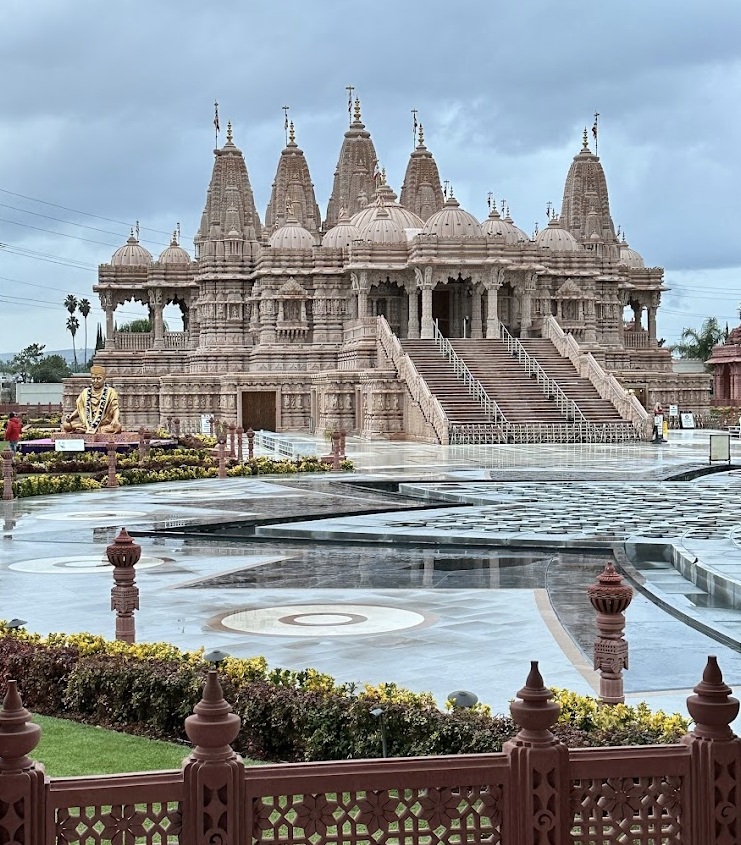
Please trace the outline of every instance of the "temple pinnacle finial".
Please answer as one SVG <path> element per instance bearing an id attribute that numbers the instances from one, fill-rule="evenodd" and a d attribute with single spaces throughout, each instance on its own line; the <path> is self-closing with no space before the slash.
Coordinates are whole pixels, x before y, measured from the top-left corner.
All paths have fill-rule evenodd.
<path id="1" fill-rule="evenodd" d="M 228 121 L 227 126 L 227 132 L 226 143 L 229 144 L 233 144 L 233 140 L 232 127 L 231 121 Z"/>
<path id="2" fill-rule="evenodd" d="M 419 124 L 418 143 L 418 147 L 424 147 L 424 135 L 423 124 L 421 123 Z"/>
<path id="3" fill-rule="evenodd" d="M 386 170 L 384 166 L 381 171 L 380 180 L 381 185 L 386 185 L 387 183 Z"/>
<path id="4" fill-rule="evenodd" d="M 295 138 L 295 131 L 294 122 L 290 120 L 289 129 L 289 137 L 288 144 L 293 145 L 296 143 Z"/>
<path id="5" fill-rule="evenodd" d="M 583 144 L 582 149 L 589 151 L 588 134 L 587 128 L 585 125 L 583 132 Z"/>
<path id="6" fill-rule="evenodd" d="M 354 122 L 361 122 L 361 113 L 360 100 L 356 97 L 354 105 Z"/>

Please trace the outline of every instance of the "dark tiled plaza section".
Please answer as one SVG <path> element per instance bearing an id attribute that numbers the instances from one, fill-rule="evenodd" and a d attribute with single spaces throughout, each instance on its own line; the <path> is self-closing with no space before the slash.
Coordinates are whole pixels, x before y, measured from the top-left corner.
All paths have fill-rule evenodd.
<path id="1" fill-rule="evenodd" d="M 645 698 L 654 707 L 683 711 L 686 694 L 701 675 L 708 654 L 718 654 L 728 684 L 741 685 L 741 513 L 739 509 L 741 445 L 732 441 L 732 465 L 709 465 L 708 432 L 673 432 L 668 443 L 446 447 L 348 439 L 348 452 L 358 471 L 344 474 L 217 479 L 31 498 L 5 503 L 0 562 L 0 617 L 25 619 L 30 631 L 89 631 L 113 637 L 115 622 L 109 607 L 113 576 L 104 551 L 123 525 L 142 546 L 137 572 L 141 608 L 136 615 L 137 640 L 171 642 L 183 648 L 219 649 L 235 656 L 265 655 L 271 665 L 297 669 L 312 666 L 341 680 L 375 684 L 389 682 L 432 692 L 441 705 L 451 690 L 468 689 L 502 712 L 534 659 L 539 660 L 548 684 L 594 694 L 599 682 L 591 667 L 596 620 L 585 590 L 612 558 L 637 592 L 625 616 L 631 668 L 623 674 L 629 702 Z"/>

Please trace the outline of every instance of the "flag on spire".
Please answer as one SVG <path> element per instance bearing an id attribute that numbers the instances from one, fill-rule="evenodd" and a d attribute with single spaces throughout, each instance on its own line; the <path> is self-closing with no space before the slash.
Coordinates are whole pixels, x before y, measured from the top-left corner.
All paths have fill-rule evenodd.
<path id="1" fill-rule="evenodd" d="M 594 122 L 592 128 L 592 132 L 595 144 L 595 155 L 597 154 L 598 134 L 598 123 L 599 113 L 595 112 L 594 117 Z"/>
<path id="2" fill-rule="evenodd" d="M 218 110 L 219 106 L 216 100 L 214 104 L 214 110 L 215 108 L 213 123 L 216 133 L 218 134 L 220 130 L 219 118 L 219 114 Z"/>

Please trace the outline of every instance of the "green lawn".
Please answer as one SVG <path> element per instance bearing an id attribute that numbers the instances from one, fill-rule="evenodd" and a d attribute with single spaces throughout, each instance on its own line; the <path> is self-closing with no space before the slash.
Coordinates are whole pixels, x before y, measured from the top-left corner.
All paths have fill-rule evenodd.
<path id="1" fill-rule="evenodd" d="M 34 715 L 32 719 L 42 727 L 42 736 L 39 744 L 30 755 L 33 759 L 44 764 L 48 775 L 58 777 L 158 770 L 180 768 L 183 759 L 189 752 L 189 747 L 125 734 L 63 719 Z"/>

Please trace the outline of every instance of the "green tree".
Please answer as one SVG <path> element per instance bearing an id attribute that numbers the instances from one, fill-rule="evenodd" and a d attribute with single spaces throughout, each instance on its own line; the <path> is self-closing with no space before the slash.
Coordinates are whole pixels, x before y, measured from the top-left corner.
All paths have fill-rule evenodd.
<path id="1" fill-rule="evenodd" d="M 31 370 L 33 382 L 58 383 L 73 374 L 66 360 L 59 354 L 45 356 L 33 366 Z"/>
<path id="2" fill-rule="evenodd" d="M 80 313 L 83 318 L 84 322 L 84 361 L 87 361 L 88 356 L 87 353 L 88 345 L 87 322 L 88 315 L 90 314 L 91 308 L 91 304 L 87 298 L 83 298 L 79 301 L 78 308 Z"/>
<path id="3" fill-rule="evenodd" d="M 680 342 L 671 347 L 672 353 L 680 358 L 692 358 L 704 361 L 710 357 L 713 347 L 723 341 L 725 334 L 723 329 L 719 326 L 717 318 L 712 317 L 705 320 L 699 330 L 691 328 L 684 328 L 680 337 Z"/>
<path id="4" fill-rule="evenodd" d="M 70 314 L 72 316 L 77 308 L 78 304 L 77 298 L 72 294 L 68 294 L 65 299 L 64 305 Z"/>
<path id="5" fill-rule="evenodd" d="M 151 322 L 149 318 L 139 318 L 123 324 L 117 327 L 117 332 L 146 333 L 151 332 Z"/>
<path id="6" fill-rule="evenodd" d="M 73 315 L 71 315 L 67 320 L 66 326 L 72 337 L 74 365 L 76 371 L 78 368 L 78 363 L 75 342 L 75 337 L 77 330 L 79 327 L 79 320 Z"/>
<path id="7" fill-rule="evenodd" d="M 12 376 L 13 380 L 17 382 L 31 382 L 33 379 L 33 369 L 44 356 L 45 344 L 31 344 L 18 353 L 7 363 L 0 366 L 3 372 L 7 373 Z"/>

